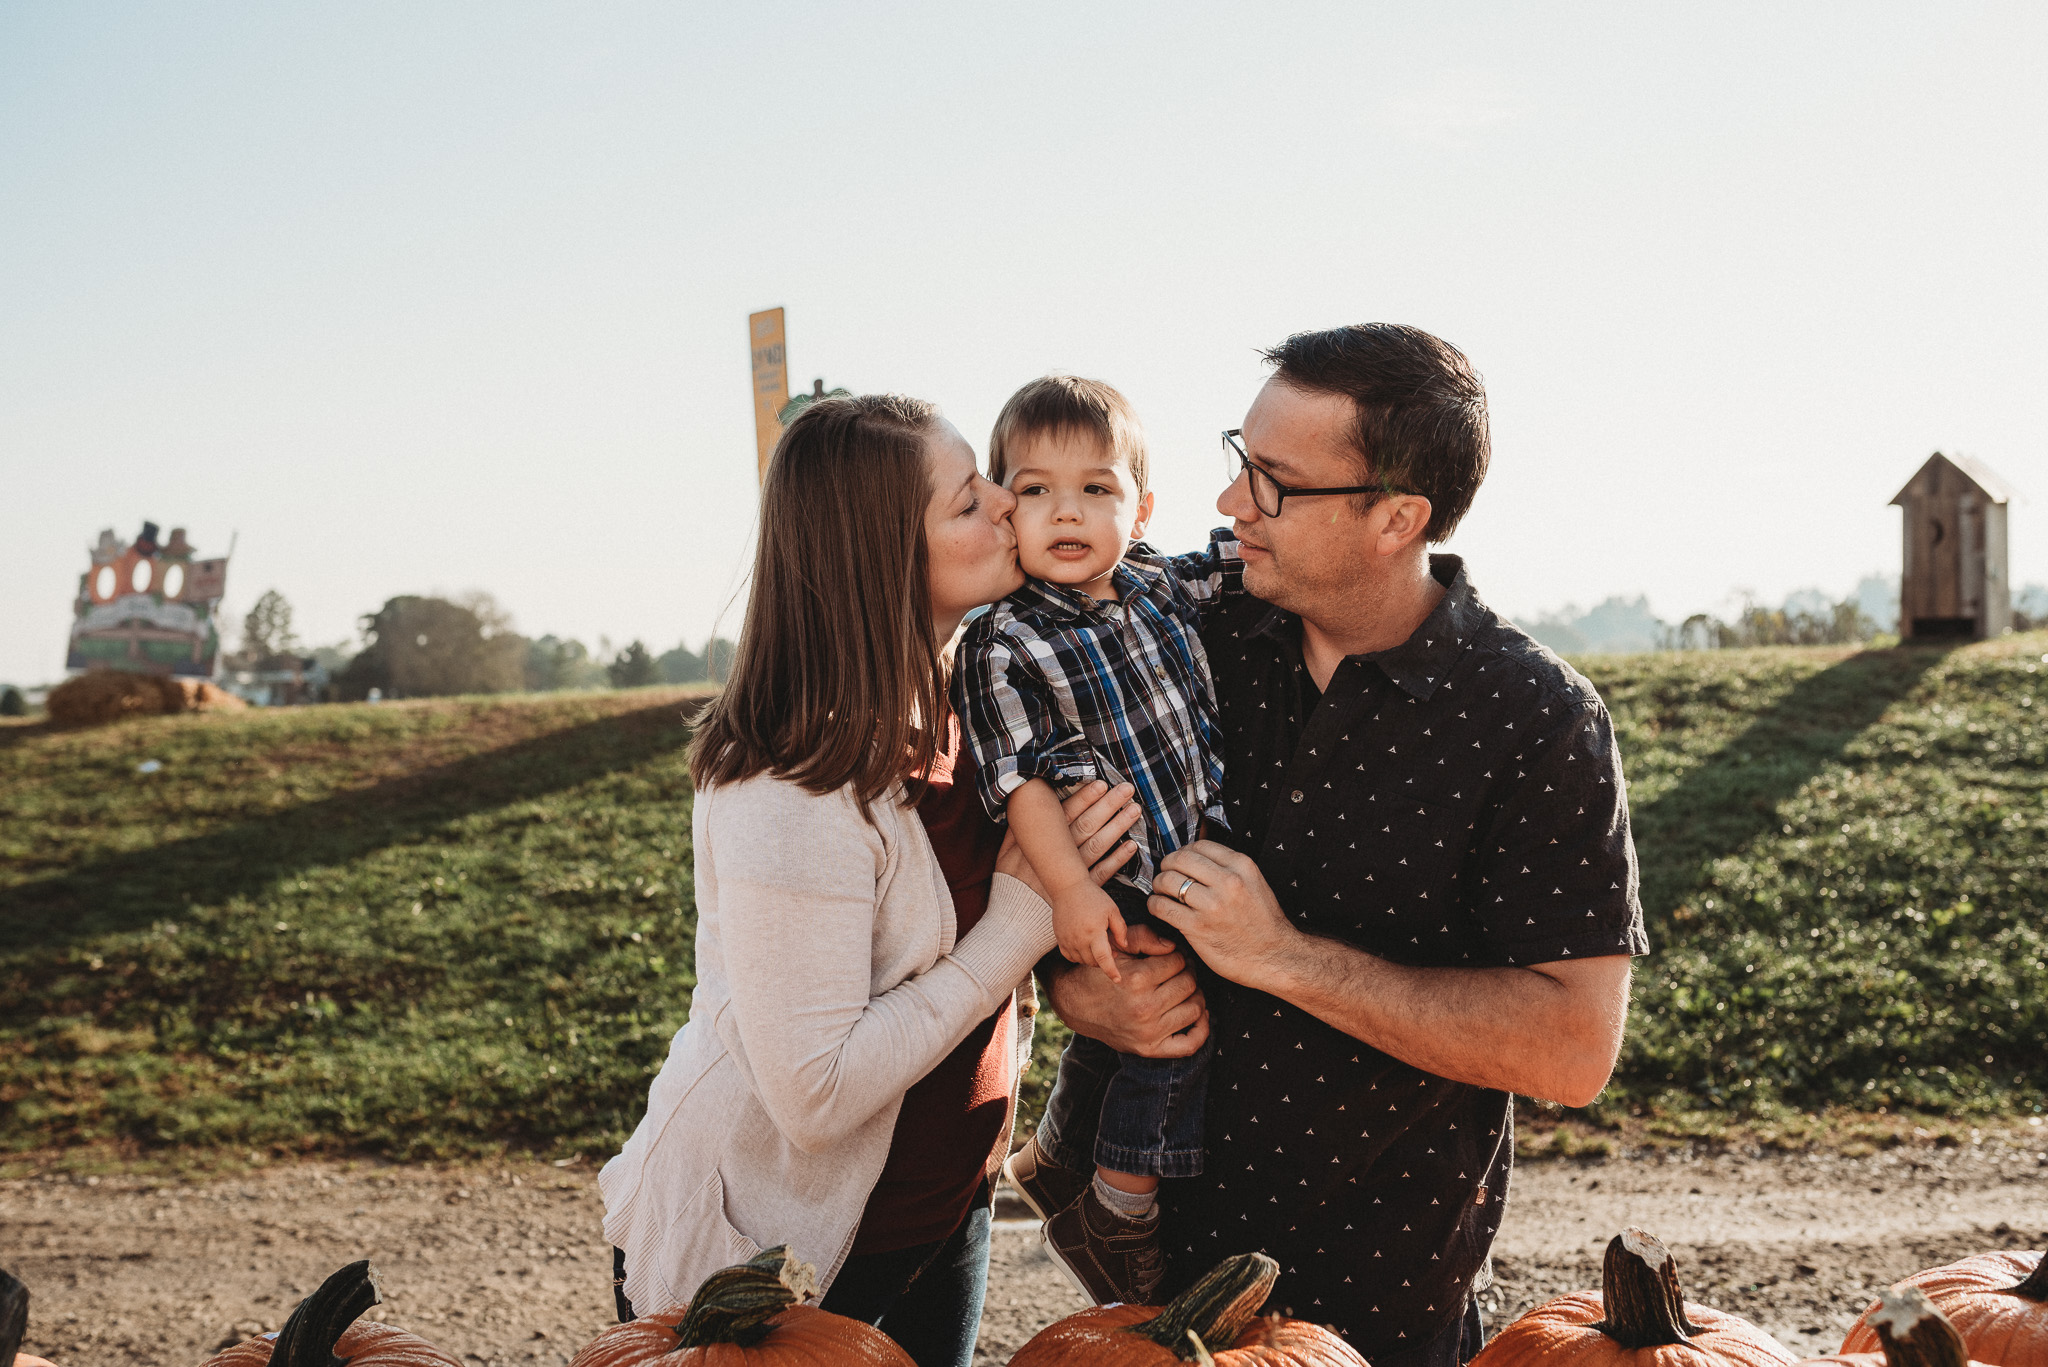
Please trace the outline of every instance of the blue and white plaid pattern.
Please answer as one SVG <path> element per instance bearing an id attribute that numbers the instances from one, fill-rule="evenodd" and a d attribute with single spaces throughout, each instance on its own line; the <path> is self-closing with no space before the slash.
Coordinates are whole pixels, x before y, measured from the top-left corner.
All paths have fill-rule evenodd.
<path id="1" fill-rule="evenodd" d="M 1105 601 L 1035 579 L 971 623 L 958 651 L 951 698 L 973 763 L 975 786 L 992 818 L 1004 821 L 1008 796 L 1031 778 L 1042 778 L 1062 793 L 1090 779 L 1133 783 L 1143 816 L 1137 868 L 1117 879 L 1147 892 L 1164 855 L 1197 838 L 1203 815 L 1221 824 L 1222 745 L 1210 667 L 1198 634 L 1201 604 L 1242 588 L 1237 543 L 1220 534 L 1202 551 L 1168 559 L 1143 542 L 1135 543 L 1113 574 L 1119 598 Z"/>

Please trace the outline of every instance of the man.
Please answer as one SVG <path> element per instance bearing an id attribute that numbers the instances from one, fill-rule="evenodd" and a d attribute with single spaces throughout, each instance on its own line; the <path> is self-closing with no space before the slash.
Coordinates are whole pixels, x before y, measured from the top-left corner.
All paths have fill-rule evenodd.
<path id="1" fill-rule="evenodd" d="M 1114 985 L 1095 967 L 1060 966 L 1048 990 L 1073 1028 L 1134 1053 L 1174 1054 L 1214 1037 L 1206 1175 L 1165 1184 L 1159 1196 L 1170 1293 L 1223 1257 L 1257 1247 L 1281 1262 L 1272 1306 L 1334 1325 L 1378 1367 L 1454 1367 L 1481 1343 L 1474 1292 L 1484 1287 L 1512 1164 L 1511 1093 L 1584 1106 L 1604 1087 L 1621 1043 L 1632 955 L 1646 952 L 1621 768 L 1607 711 L 1587 681 L 1479 601 L 1457 556 L 1429 554 L 1468 510 L 1490 460 L 1484 390 L 1462 353 L 1416 328 L 1370 325 L 1297 335 L 1267 355 L 1276 369 L 1229 442 L 1236 478 L 1218 501 L 1241 546 L 1246 594 L 1223 598 L 1203 622 L 1225 735 L 1227 835 L 1185 847 L 1164 860 L 1150 904 L 1212 971 L 1206 1005 L 1177 954 L 1143 960 Z M 1051 1172 L 1069 1155 L 1032 1154 Z"/>

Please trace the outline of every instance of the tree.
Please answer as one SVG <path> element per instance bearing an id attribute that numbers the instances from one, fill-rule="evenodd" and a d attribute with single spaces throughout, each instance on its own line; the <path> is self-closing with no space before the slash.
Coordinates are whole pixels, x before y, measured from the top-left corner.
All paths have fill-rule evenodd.
<path id="1" fill-rule="evenodd" d="M 0 716 L 9 717 L 20 717 L 25 715 L 27 710 L 25 698 L 19 689 L 10 685 L 0 690 Z"/>
<path id="2" fill-rule="evenodd" d="M 528 643 L 509 628 L 509 620 L 491 604 L 485 617 L 469 607 L 436 597 L 405 595 L 391 599 L 377 612 L 362 619 L 366 645 L 337 682 L 337 693 L 344 698 L 363 698 L 373 686 L 390 698 L 515 691 L 524 685 Z"/>
<path id="3" fill-rule="evenodd" d="M 298 643 L 292 627 L 292 609 L 287 600 L 275 589 L 269 589 L 260 596 L 244 619 L 241 652 L 250 666 L 294 650 Z"/>
<path id="4" fill-rule="evenodd" d="M 648 685 L 660 681 L 655 662 L 641 641 L 636 639 L 618 654 L 606 671 L 614 687 L 623 689 Z"/>
<path id="5" fill-rule="evenodd" d="M 721 682 L 729 673 L 735 648 L 734 643 L 719 637 L 712 637 L 702 654 L 692 651 L 682 642 L 654 660 L 661 681 L 676 684 L 716 681 Z"/>
<path id="6" fill-rule="evenodd" d="M 593 659 L 584 644 L 577 640 L 546 635 L 528 642 L 525 664 L 525 686 L 531 691 L 600 688 L 608 683 L 605 666 Z"/>

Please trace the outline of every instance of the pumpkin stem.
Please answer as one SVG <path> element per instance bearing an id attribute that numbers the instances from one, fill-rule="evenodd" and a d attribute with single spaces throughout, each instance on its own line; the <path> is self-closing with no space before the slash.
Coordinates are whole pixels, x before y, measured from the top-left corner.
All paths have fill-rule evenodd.
<path id="1" fill-rule="evenodd" d="M 1610 1241 L 1605 1254 L 1601 1290 L 1606 1319 L 1593 1326 L 1630 1350 L 1685 1342 L 1700 1331 L 1685 1315 L 1685 1301 L 1676 1276 L 1675 1260 L 1657 1237 L 1632 1226 Z"/>
<path id="2" fill-rule="evenodd" d="M 6 1271 L 0 1269 L 0 1364 L 12 1364 L 26 1333 L 29 1292 L 24 1284 Z"/>
<path id="3" fill-rule="evenodd" d="M 1194 1347 L 1196 1367 L 1216 1367 L 1215 1360 L 1199 1336 L 1193 1329 L 1188 1329 L 1187 1336 Z"/>
<path id="4" fill-rule="evenodd" d="M 1880 1294 L 1877 1309 L 1871 1313 L 1868 1323 L 1876 1330 L 1888 1367 L 1968 1367 L 1968 1353 L 1962 1337 L 1918 1287 L 1899 1285 Z"/>
<path id="5" fill-rule="evenodd" d="M 769 1320 L 817 1292 L 816 1269 L 791 1255 L 786 1245 L 778 1245 L 741 1264 L 716 1271 L 701 1285 L 676 1329 L 678 1350 L 724 1342 L 747 1347 L 759 1342 L 770 1330 Z"/>
<path id="6" fill-rule="evenodd" d="M 2038 1302 L 2048 1301 L 2048 1254 L 2044 1254 L 2037 1261 L 2031 1272 L 2018 1284 L 2005 1290 L 2010 1293 Z"/>
<path id="7" fill-rule="evenodd" d="M 277 1335 L 269 1360 L 272 1367 L 345 1367 L 347 1360 L 336 1356 L 333 1349 L 347 1329 L 361 1314 L 381 1301 L 381 1288 L 377 1274 L 367 1260 L 358 1260 L 334 1272 L 294 1310 Z"/>
<path id="8" fill-rule="evenodd" d="M 1256 1314 L 1270 1293 L 1279 1271 L 1277 1262 L 1263 1253 L 1245 1253 L 1224 1260 L 1166 1306 L 1155 1319 L 1129 1326 L 1127 1330 L 1174 1352 L 1181 1360 L 1201 1362 L 1207 1355 L 1206 1343 L 1231 1344 Z"/>

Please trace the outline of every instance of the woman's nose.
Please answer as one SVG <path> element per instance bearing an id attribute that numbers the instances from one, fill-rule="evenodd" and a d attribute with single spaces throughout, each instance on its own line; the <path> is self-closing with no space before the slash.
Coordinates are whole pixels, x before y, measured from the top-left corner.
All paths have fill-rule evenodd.
<path id="1" fill-rule="evenodd" d="M 999 485 L 990 484 L 989 504 L 994 520 L 1001 521 L 1009 519 L 1018 505 L 1018 499 L 1014 492 Z"/>

